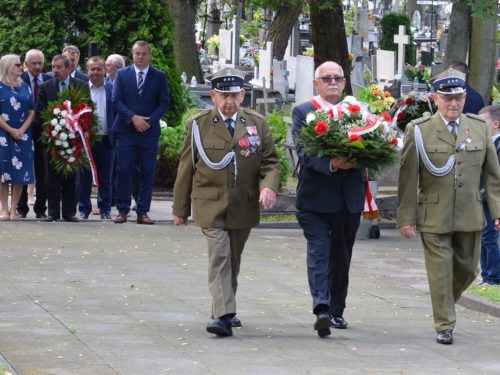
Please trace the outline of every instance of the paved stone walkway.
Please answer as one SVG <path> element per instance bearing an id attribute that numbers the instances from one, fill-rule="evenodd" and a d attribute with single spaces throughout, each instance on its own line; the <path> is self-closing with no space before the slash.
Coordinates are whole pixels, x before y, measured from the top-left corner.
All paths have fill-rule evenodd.
<path id="1" fill-rule="evenodd" d="M 205 326 L 209 319 L 211 302 L 207 286 L 207 259 L 205 239 L 194 225 L 179 228 L 164 222 L 151 226 L 93 221 L 77 223 L 40 223 L 29 221 L 0 223 L 0 359 L 14 374 L 35 375 L 179 374 L 500 374 L 500 318 L 459 306 L 454 346 L 445 346 L 436 344 L 420 240 L 403 240 L 394 229 L 384 229 L 379 240 L 357 241 L 352 262 L 350 291 L 345 316 L 349 323 L 348 330 L 334 330 L 329 338 L 319 339 L 312 327 L 314 322 L 305 269 L 305 242 L 299 229 L 255 229 L 244 253 L 238 293 L 238 314 L 244 326 L 235 330 L 235 336 L 221 339 L 205 333 Z M 168 202 L 156 202 L 151 217 L 168 219 Z"/>

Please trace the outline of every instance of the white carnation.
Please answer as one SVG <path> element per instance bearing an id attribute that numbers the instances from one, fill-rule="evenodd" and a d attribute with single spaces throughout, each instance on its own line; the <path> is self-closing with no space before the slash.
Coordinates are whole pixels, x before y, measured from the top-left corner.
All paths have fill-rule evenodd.
<path id="1" fill-rule="evenodd" d="M 73 152 L 74 151 L 70 148 L 71 149 L 67 149 L 66 152 L 68 154 L 72 154 Z"/>
<path id="2" fill-rule="evenodd" d="M 63 140 L 62 145 L 64 148 L 68 148 L 69 147 L 69 143 L 65 141 L 64 142 Z"/>
<path id="3" fill-rule="evenodd" d="M 308 124 L 315 120 L 316 118 L 315 114 L 313 112 L 309 112 L 307 115 L 306 119 L 306 123 Z"/>
<path id="4" fill-rule="evenodd" d="M 61 112 L 59 108 L 54 108 L 53 113 L 55 115 L 57 115 Z"/>
<path id="5" fill-rule="evenodd" d="M 60 150 L 59 153 L 61 156 L 65 155 L 65 151 L 64 150 Z"/>
<path id="6" fill-rule="evenodd" d="M 54 130 L 58 131 L 59 133 L 62 129 L 60 125 L 59 125 L 55 125 Z"/>
<path id="7" fill-rule="evenodd" d="M 68 134 L 64 132 L 62 132 L 61 134 L 60 132 L 59 138 L 64 141 L 65 140 L 68 138 Z"/>
<path id="8" fill-rule="evenodd" d="M 62 117 L 66 117 L 68 114 L 68 112 L 66 110 L 62 110 L 64 111 L 61 111 L 61 115 Z"/>
<path id="9" fill-rule="evenodd" d="M 52 136 L 54 137 L 58 135 L 58 132 L 56 130 L 52 130 L 51 133 Z"/>
<path id="10" fill-rule="evenodd" d="M 67 122 L 65 118 L 63 118 L 59 120 L 59 124 L 63 126 L 64 126 L 68 123 Z"/>
<path id="11" fill-rule="evenodd" d="M 60 146 L 62 143 L 59 139 L 54 142 L 56 146 Z"/>
<path id="12" fill-rule="evenodd" d="M 58 120 L 54 118 L 54 119 L 51 120 L 51 124 L 52 126 L 56 126 L 58 124 Z"/>
<path id="13" fill-rule="evenodd" d="M 71 156 L 68 158 L 68 162 L 72 163 L 75 162 L 76 158 L 75 160 L 75 157 Z"/>
<path id="14" fill-rule="evenodd" d="M 75 133 L 71 133 L 71 131 L 68 135 L 68 138 L 71 139 L 75 139 L 76 136 Z"/>

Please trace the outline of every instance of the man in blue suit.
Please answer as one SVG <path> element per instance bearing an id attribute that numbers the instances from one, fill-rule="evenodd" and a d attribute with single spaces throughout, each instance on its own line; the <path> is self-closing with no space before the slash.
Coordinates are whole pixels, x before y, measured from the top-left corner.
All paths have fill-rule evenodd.
<path id="1" fill-rule="evenodd" d="M 63 49 L 62 54 L 70 59 L 71 63 L 71 70 L 70 77 L 78 79 L 88 83 L 89 80 L 89 76 L 78 69 L 79 62 L 80 56 L 80 51 L 77 46 L 71 45 L 66 45 Z"/>
<path id="2" fill-rule="evenodd" d="M 99 134 L 102 138 L 92 148 L 92 153 L 97 172 L 99 185 L 98 189 L 97 202 L 99 209 L 101 219 L 106 220 L 111 220 L 112 181 L 111 176 L 114 159 L 114 152 L 111 129 L 115 116 L 115 112 L 112 105 L 112 84 L 105 84 L 105 74 L 106 72 L 104 59 L 98 56 L 94 56 L 87 60 L 87 71 L 89 75 L 89 87 L 92 100 L 96 107 L 96 113 L 99 119 Z M 92 210 L 91 200 L 92 180 L 92 174 L 91 170 L 82 168 L 80 171 L 80 186 L 78 207 L 80 212 L 79 219 L 87 219 Z"/>
<path id="3" fill-rule="evenodd" d="M 140 169 L 138 198 L 136 211 L 138 224 L 155 224 L 147 215 L 150 209 L 160 131 L 160 118 L 170 109 L 170 97 L 166 74 L 150 65 L 152 54 L 150 45 L 144 41 L 136 41 L 132 48 L 132 53 L 134 64 L 118 70 L 113 87 L 112 101 L 117 114 L 112 130 L 119 135 L 116 144 L 118 160 L 118 188 L 116 194 L 116 203 L 119 213 L 115 219 L 115 223 L 125 223 L 130 210 L 131 196 L 131 176 L 134 165 L 134 158 L 136 158 Z"/>
<path id="4" fill-rule="evenodd" d="M 296 200 L 296 215 L 307 242 L 307 261 L 308 279 L 313 302 L 313 313 L 317 316 L 314 328 L 321 338 L 331 334 L 330 327 L 346 329 L 347 323 L 343 317 L 347 293 L 352 250 L 364 205 L 365 187 L 366 181 L 360 170 L 356 168 L 356 161 L 334 156 L 312 157 L 304 155 L 300 147 L 296 147 L 300 163 Z M 292 113 L 292 133 L 296 139 L 302 127 L 306 125 L 307 114 L 318 109 L 329 110 L 338 102 L 345 86 L 345 77 L 341 66 L 334 62 L 328 61 L 316 68 L 313 84 L 319 94 L 309 101 L 296 106 Z"/>
<path id="5" fill-rule="evenodd" d="M 32 125 L 35 155 L 34 160 L 35 183 L 36 189 L 36 200 L 33 208 L 37 219 L 45 219 L 47 206 L 46 179 L 46 164 L 44 158 L 44 147 L 42 143 L 39 139 L 42 131 L 42 127 L 39 117 L 37 113 L 35 119 Z M 30 49 L 26 54 L 24 63 L 27 69 L 21 76 L 24 82 L 30 86 L 35 102 L 36 103 L 39 88 L 42 83 L 52 78 L 50 74 L 42 72 L 44 64 L 44 56 L 43 52 L 37 49 Z M 22 193 L 17 207 L 18 213 L 25 218 L 29 210 L 28 202 L 27 185 L 24 185 Z"/>

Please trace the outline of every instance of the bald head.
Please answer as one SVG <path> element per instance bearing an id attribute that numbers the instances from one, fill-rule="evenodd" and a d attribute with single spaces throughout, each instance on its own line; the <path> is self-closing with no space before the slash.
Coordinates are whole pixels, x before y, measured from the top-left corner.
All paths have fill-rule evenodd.
<path id="1" fill-rule="evenodd" d="M 342 68 L 338 63 L 331 61 L 327 61 L 316 68 L 313 84 L 321 98 L 330 103 L 336 104 L 341 96 L 345 87 L 345 76 Z"/>

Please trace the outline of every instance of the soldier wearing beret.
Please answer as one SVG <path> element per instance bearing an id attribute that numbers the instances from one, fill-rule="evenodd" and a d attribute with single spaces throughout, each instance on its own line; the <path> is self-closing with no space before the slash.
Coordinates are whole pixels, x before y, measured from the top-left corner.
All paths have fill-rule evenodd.
<path id="1" fill-rule="evenodd" d="M 236 316 L 236 302 L 235 298 L 242 251 L 252 228 L 258 224 L 260 216 L 259 202 L 267 209 L 274 205 L 279 184 L 279 163 L 271 133 L 264 117 L 250 110 L 240 109 L 245 93 L 242 73 L 234 69 L 224 69 L 213 76 L 211 82 L 212 87 L 211 96 L 214 106 L 211 110 L 205 110 L 186 122 L 187 133 L 174 187 L 173 210 L 173 220 L 176 225 L 185 225 L 193 207 L 195 224 L 200 227 L 208 242 L 209 272 L 209 289 L 212 296 L 212 320 L 207 327 L 208 332 L 220 336 L 229 336 L 233 334 L 232 327 L 241 327 L 241 322 Z"/>
<path id="2" fill-rule="evenodd" d="M 409 238 L 415 237 L 417 228 L 420 233 L 424 249 L 425 262 L 430 290 L 436 336 L 436 341 L 441 344 L 452 344 L 456 321 L 455 304 L 463 292 L 475 280 L 481 247 L 481 231 L 486 225 L 481 202 L 480 180 L 483 176 L 489 207 L 496 229 L 500 230 L 500 170 L 495 149 L 486 124 L 475 114 L 462 114 L 466 96 L 464 74 L 451 68 L 436 76 L 433 81 L 434 99 L 439 111 L 431 117 L 418 119 L 408 125 L 401 160 L 398 191 L 398 210 L 397 225 L 402 236 Z"/>

